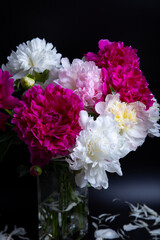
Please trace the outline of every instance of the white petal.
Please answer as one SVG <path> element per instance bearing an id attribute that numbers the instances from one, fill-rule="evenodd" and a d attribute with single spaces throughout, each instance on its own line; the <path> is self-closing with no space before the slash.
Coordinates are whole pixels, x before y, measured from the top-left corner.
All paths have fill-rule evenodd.
<path id="1" fill-rule="evenodd" d="M 7 240 L 8 237 L 2 233 L 0 231 L 0 239 L 3 240 Z"/>
<path id="2" fill-rule="evenodd" d="M 111 172 L 115 172 L 119 175 L 122 176 L 123 175 L 121 169 L 119 161 L 112 161 L 114 162 L 109 162 L 106 167 L 106 169 L 107 171 L 113 173 Z"/>
<path id="3" fill-rule="evenodd" d="M 68 58 L 66 57 L 67 58 L 62 58 L 61 60 L 62 66 L 66 69 L 70 68 L 71 65 Z"/>
<path id="4" fill-rule="evenodd" d="M 98 218 L 102 218 L 106 216 L 110 216 L 112 214 L 106 213 L 99 215 Z"/>
<path id="5" fill-rule="evenodd" d="M 93 227 L 97 230 L 98 229 L 98 225 L 94 222 L 92 222 Z"/>
<path id="6" fill-rule="evenodd" d="M 154 221 L 155 219 L 155 221 L 153 225 L 155 225 L 160 224 L 160 216 L 156 216 L 158 217 L 155 217 Z"/>
<path id="7" fill-rule="evenodd" d="M 116 217 L 117 217 L 121 214 L 117 214 L 106 218 L 105 221 L 105 222 L 109 221 L 110 222 L 114 221 Z"/>
<path id="8" fill-rule="evenodd" d="M 160 228 L 150 231 L 149 232 L 151 236 L 160 236 Z"/>
<path id="9" fill-rule="evenodd" d="M 114 239 L 119 238 L 119 237 L 115 230 L 109 228 L 107 229 L 100 229 L 95 231 L 94 236 L 96 238 L 102 237 L 100 238 L 104 239 Z"/>
<path id="10" fill-rule="evenodd" d="M 82 188 L 86 186 L 88 182 L 87 181 L 86 179 L 85 181 L 85 176 L 84 171 L 82 171 L 78 174 L 76 174 L 75 179 L 77 186 L 78 186 Z"/>
<path id="11" fill-rule="evenodd" d="M 144 204 L 143 205 L 144 207 L 147 212 L 152 215 L 157 217 L 158 215 L 158 213 L 154 210 L 150 208 Z"/>
<path id="12" fill-rule="evenodd" d="M 79 123 L 82 128 L 82 129 L 86 129 L 86 126 L 88 122 L 88 117 L 89 119 L 87 111 L 83 110 L 81 111 L 80 112 L 80 116 Z"/>
<path id="13" fill-rule="evenodd" d="M 104 102 L 99 102 L 95 105 L 95 109 L 98 114 L 104 114 L 105 112 L 106 103 Z"/>
<path id="14" fill-rule="evenodd" d="M 129 224 L 123 225 L 123 229 L 126 231 L 131 231 L 141 227 L 137 226 L 139 225 L 134 225 L 130 223 Z"/>

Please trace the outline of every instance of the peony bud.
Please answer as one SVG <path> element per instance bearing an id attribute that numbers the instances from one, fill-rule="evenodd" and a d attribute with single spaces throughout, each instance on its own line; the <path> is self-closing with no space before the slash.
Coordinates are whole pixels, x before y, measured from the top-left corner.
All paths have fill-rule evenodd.
<path id="1" fill-rule="evenodd" d="M 35 165 L 31 167 L 30 170 L 30 174 L 33 176 L 40 176 L 42 173 L 42 169 L 38 166 Z"/>
<path id="2" fill-rule="evenodd" d="M 26 76 L 21 79 L 21 84 L 24 89 L 27 90 L 32 87 L 34 86 L 35 82 L 35 81 L 32 75 L 31 74 L 27 74 Z"/>

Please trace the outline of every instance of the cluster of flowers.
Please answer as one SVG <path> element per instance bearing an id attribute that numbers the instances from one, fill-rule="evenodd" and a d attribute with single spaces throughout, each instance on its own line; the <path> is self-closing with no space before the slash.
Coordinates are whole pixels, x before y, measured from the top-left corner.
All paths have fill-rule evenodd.
<path id="1" fill-rule="evenodd" d="M 135 151 L 137 147 L 143 144 L 147 135 L 160 137 L 160 125 L 158 124 L 159 116 L 159 106 L 154 96 L 148 88 L 148 84 L 139 67 L 139 59 L 135 49 L 126 46 L 121 42 L 111 42 L 107 40 L 100 40 L 98 53 L 87 52 L 82 59 L 74 59 L 71 64 L 68 58 L 63 58 L 52 44 L 38 38 L 19 45 L 16 51 L 12 51 L 7 64 L 2 66 L 2 70 L 0 70 L 0 108 L 3 109 L 0 113 L 0 129 L 5 131 L 7 122 L 12 114 L 11 122 L 19 138 L 26 143 L 31 154 L 31 164 L 41 167 L 49 163 L 51 159 L 60 156 L 65 156 L 71 170 L 76 170 L 75 180 L 78 186 L 83 187 L 90 183 L 93 187 L 98 189 L 108 187 L 108 180 L 106 172 L 115 172 L 122 176 L 119 160 L 124 157 L 131 151 Z M 21 97 L 17 97 L 16 93 L 21 91 L 25 89 Z"/>

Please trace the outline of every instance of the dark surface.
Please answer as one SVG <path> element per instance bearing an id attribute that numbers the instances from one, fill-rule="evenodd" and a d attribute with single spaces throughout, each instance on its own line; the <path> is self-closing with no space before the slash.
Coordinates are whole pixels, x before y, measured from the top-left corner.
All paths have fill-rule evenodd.
<path id="1" fill-rule="evenodd" d="M 37 237 L 38 231 L 37 227 L 38 223 L 37 216 L 37 183 L 36 179 L 28 174 L 22 177 L 19 177 L 18 168 L 16 168 L 22 164 L 27 166 L 28 158 L 29 160 L 29 155 L 27 150 L 25 146 L 21 145 L 19 146 L 13 145 L 10 149 L 9 153 L 6 156 L 4 160 L 0 165 L 0 231 L 4 230 L 5 226 L 8 225 L 8 233 L 14 230 L 14 226 L 19 227 L 23 227 L 28 232 L 27 236 L 34 240 L 38 239 Z"/>
<path id="2" fill-rule="evenodd" d="M 0 20 L 1 24 L 0 33 L 0 65 L 8 60 L 5 58 L 10 55 L 11 50 L 16 50 L 16 46 L 35 37 L 45 38 L 47 42 L 52 42 L 56 47 L 58 52 L 62 53 L 63 57 L 69 57 L 70 61 L 74 58 L 81 58 L 85 52 L 98 50 L 98 40 L 107 38 L 111 41 L 123 41 L 126 45 L 130 45 L 134 48 L 138 49 L 138 54 L 140 58 L 140 66 L 150 85 L 150 89 L 160 103 L 160 82 L 159 78 L 160 72 L 160 13 L 160 2 L 157 0 L 130 0 L 78 1 L 47 1 L 28 1 L 24 2 L 6 1 L 2 3 L 1 8 Z M 97 216 L 97 215 L 105 212 L 118 213 L 122 213 L 122 218 L 116 222 L 116 228 L 127 220 L 128 205 L 123 204 L 125 200 L 134 203 L 145 203 L 156 210 L 160 213 L 160 141 L 156 138 L 151 139 L 147 138 L 143 146 L 136 151 L 131 153 L 121 161 L 123 177 L 120 177 L 115 174 L 109 174 L 109 189 L 99 191 L 94 189 L 90 189 L 89 196 L 89 206 L 91 215 Z M 17 146 L 12 148 L 6 158 L 4 163 L 0 165 L 0 232 L 7 223 L 12 231 L 14 225 L 26 228 L 29 237 L 33 240 L 37 240 L 37 215 L 36 180 L 29 175 L 19 180 L 15 170 L 18 165 L 28 160 L 29 156 Z M 148 239 L 144 232 L 138 232 L 129 239 L 144 240 Z M 93 233 L 93 229 L 90 223 L 89 236 L 84 239 L 94 240 Z M 121 202 L 116 204 L 111 201 L 115 198 L 119 198 Z"/>

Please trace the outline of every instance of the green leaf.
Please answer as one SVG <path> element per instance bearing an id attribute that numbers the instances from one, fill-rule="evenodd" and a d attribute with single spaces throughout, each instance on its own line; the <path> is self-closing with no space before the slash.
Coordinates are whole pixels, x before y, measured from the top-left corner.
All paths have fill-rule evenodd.
<path id="1" fill-rule="evenodd" d="M 46 69 L 44 72 L 40 73 L 39 73 L 35 71 L 34 72 L 35 81 L 44 83 L 48 78 L 49 76 L 49 70 Z"/>
<path id="2" fill-rule="evenodd" d="M 113 89 L 114 88 L 110 86 L 111 93 L 115 93 L 117 92 Z"/>
<path id="3" fill-rule="evenodd" d="M 13 110 L 5 109 L 4 109 L 12 118 L 14 114 L 14 111 Z"/>
<path id="4" fill-rule="evenodd" d="M 34 79 L 34 76 L 31 74 L 27 74 L 26 77 Z"/>
<path id="5" fill-rule="evenodd" d="M 89 113 L 88 114 L 88 115 L 94 118 L 95 121 L 98 116 L 96 113 Z"/>
<path id="6" fill-rule="evenodd" d="M 19 91 L 21 82 L 21 79 L 16 79 L 14 83 L 15 90 L 16 92 Z"/>

